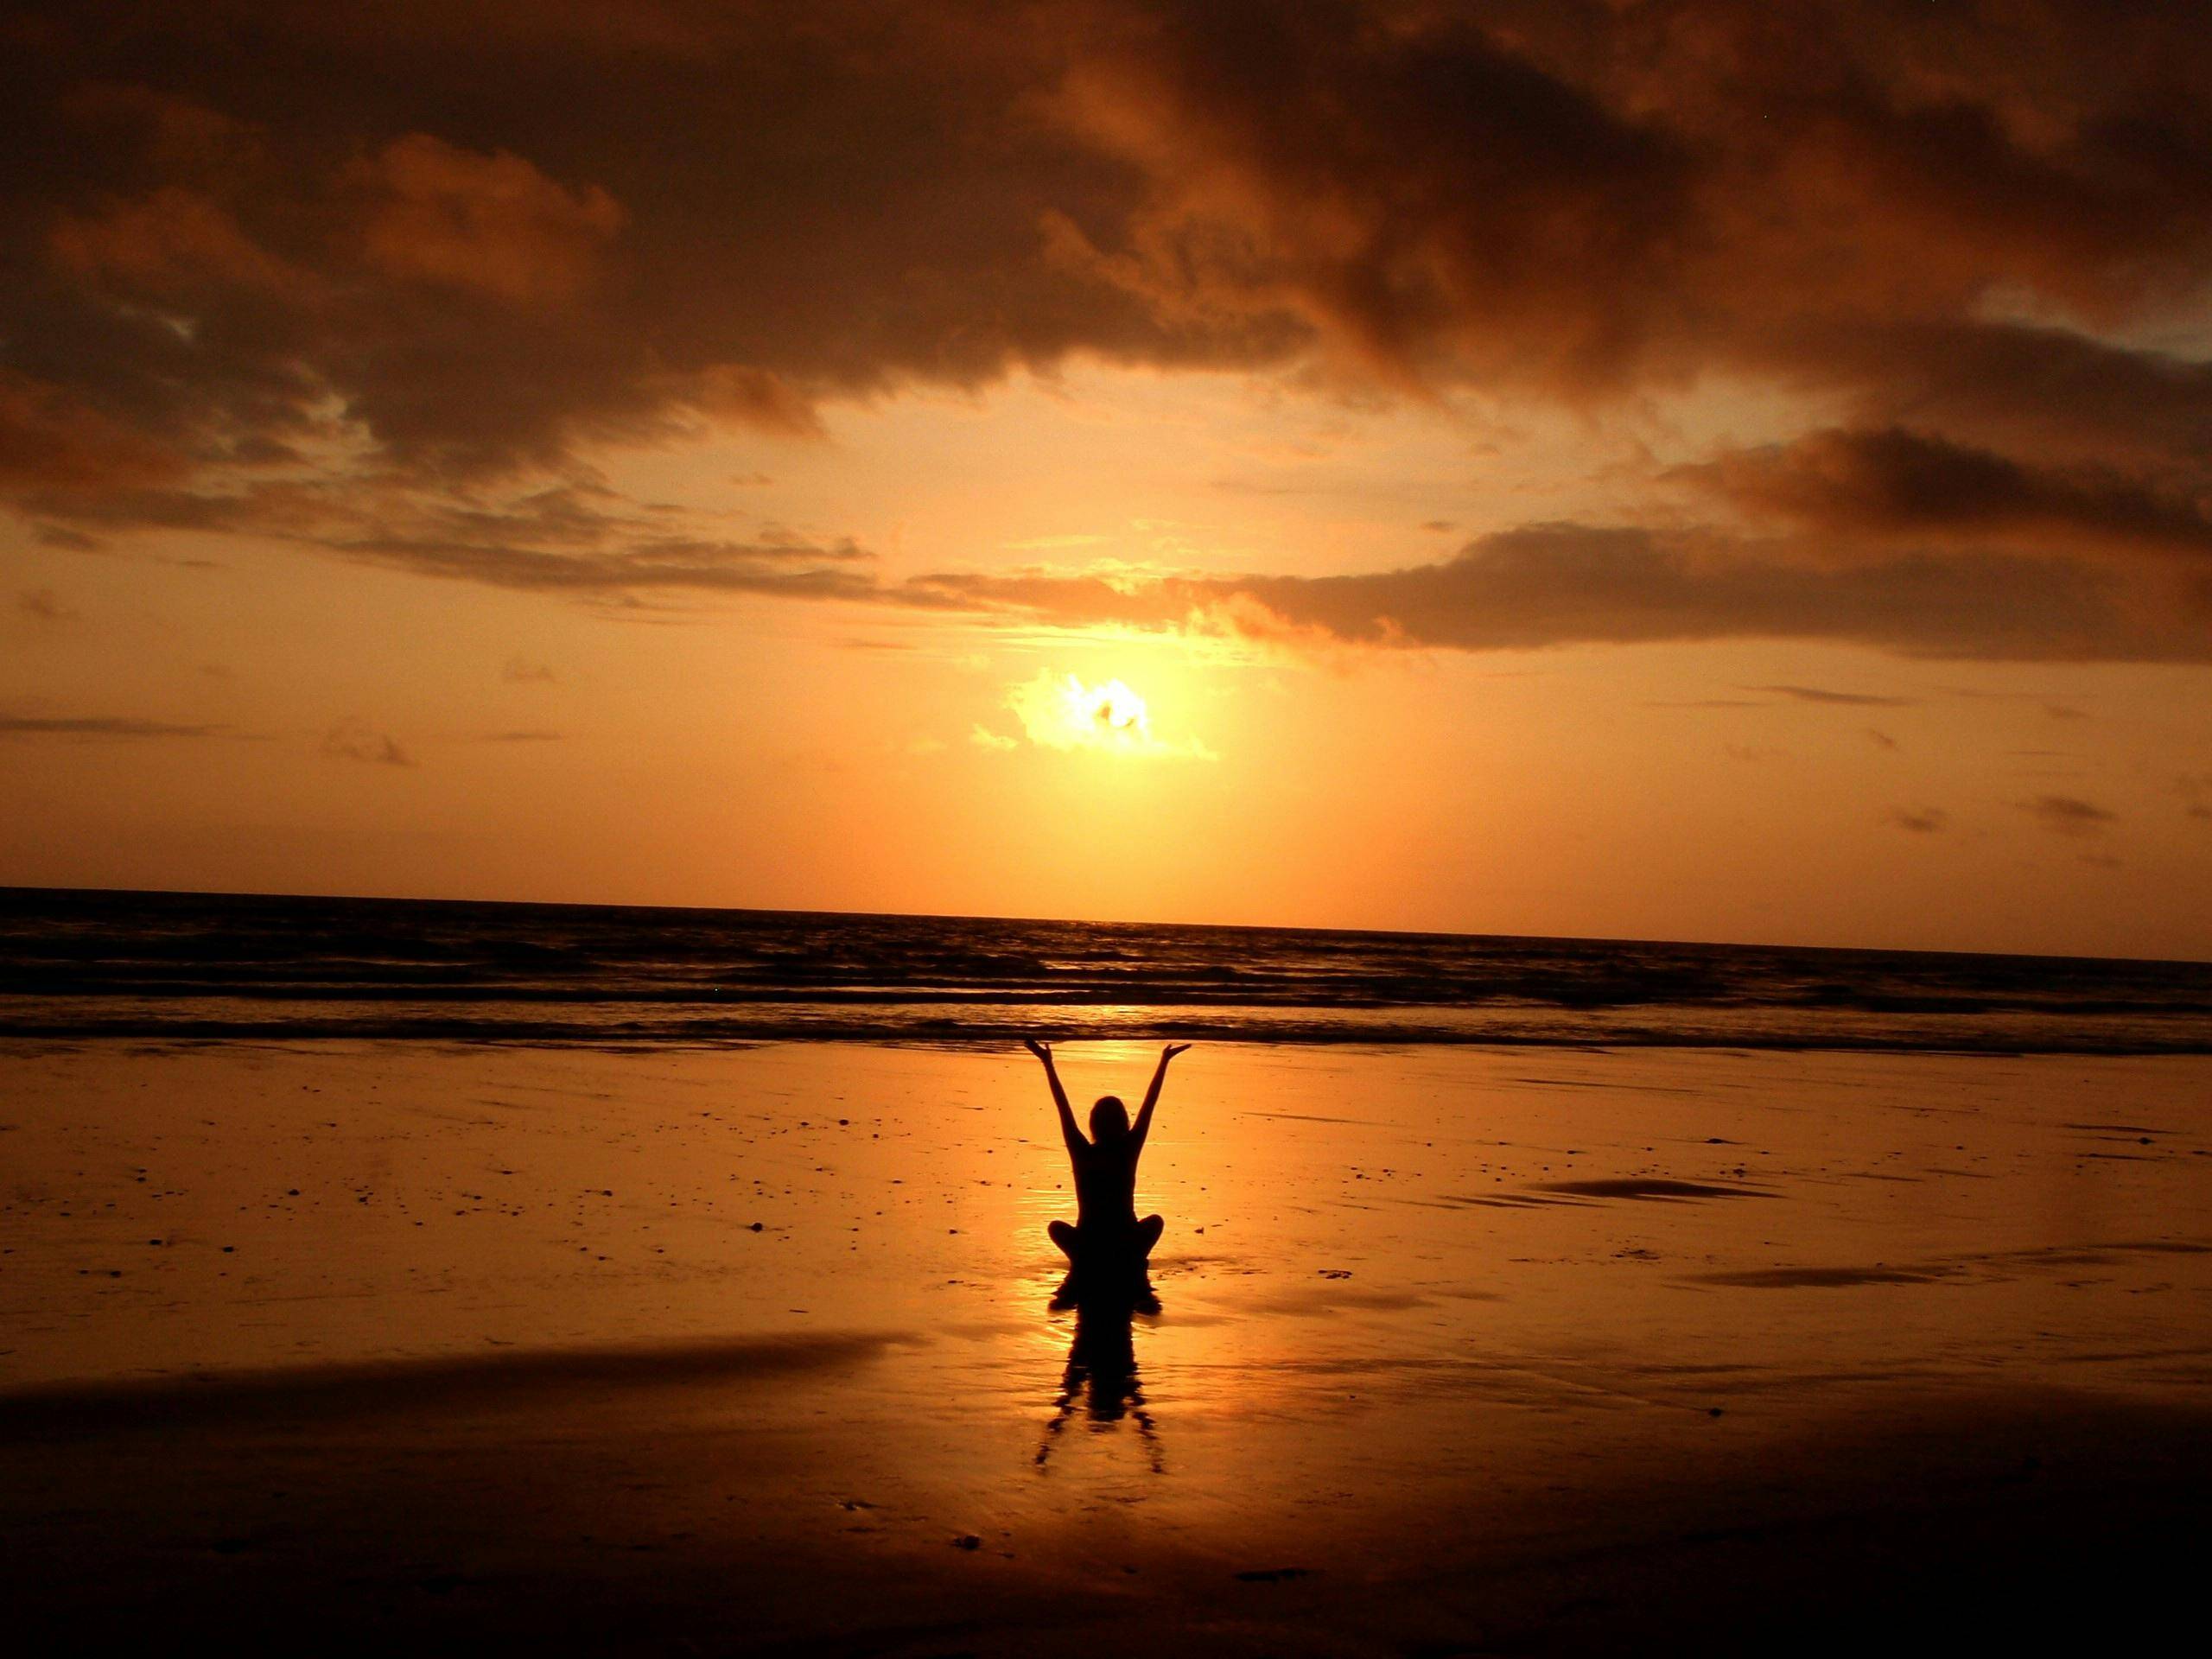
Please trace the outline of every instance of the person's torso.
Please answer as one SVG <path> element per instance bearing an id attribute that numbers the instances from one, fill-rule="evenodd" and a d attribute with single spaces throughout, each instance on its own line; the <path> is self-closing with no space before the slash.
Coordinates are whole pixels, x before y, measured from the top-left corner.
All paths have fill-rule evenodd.
<path id="1" fill-rule="evenodd" d="M 1078 1226 L 1089 1223 L 1117 1224 L 1134 1222 L 1135 1153 L 1087 1145 L 1077 1151 L 1073 1163 L 1078 1204 Z"/>

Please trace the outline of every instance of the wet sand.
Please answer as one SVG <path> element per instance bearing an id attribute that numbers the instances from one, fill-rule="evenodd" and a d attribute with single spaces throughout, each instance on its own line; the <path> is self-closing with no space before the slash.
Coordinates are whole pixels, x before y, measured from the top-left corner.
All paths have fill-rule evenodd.
<path id="1" fill-rule="evenodd" d="M 529 1640 L 558 1649 L 906 1653 L 1669 1651 L 1912 1638 L 2139 1640 L 2186 1602 L 2212 1523 L 2212 1061 L 1208 1046 L 1179 1061 L 1141 1179 L 1139 1204 L 1170 1217 L 1154 1277 L 1161 1307 L 1127 1323 L 1049 1307 L 1060 1265 L 1042 1226 L 1072 1206 L 1041 1083 L 1027 1056 L 827 1045 L 635 1053 L 360 1045 L 40 1047 L 0 1050 L 0 1590 L 35 1649 L 95 1649 L 201 1630 L 235 1647 L 451 1650 Z M 1150 1051 L 1092 1044 L 1063 1053 L 1071 1092 L 1139 1091 Z"/>

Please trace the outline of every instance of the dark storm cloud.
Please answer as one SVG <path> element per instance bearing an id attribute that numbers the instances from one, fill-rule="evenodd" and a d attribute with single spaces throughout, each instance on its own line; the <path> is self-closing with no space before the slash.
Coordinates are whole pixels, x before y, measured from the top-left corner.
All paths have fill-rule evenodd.
<path id="1" fill-rule="evenodd" d="M 1058 133 L 1037 109 L 1061 61 L 1037 24 L 935 7 L 661 7 L 658 31 L 578 19 L 557 28 L 523 8 L 396 6 L 359 16 L 283 3 L 168 12 L 59 9 L 18 28 L 5 137 L 16 186 L 9 365 L 22 379 L 0 404 L 54 488 L 143 480 L 226 460 L 279 461 L 317 442 L 335 404 L 396 463 L 442 474 L 556 461 L 581 439 L 652 439 L 711 417 L 801 434 L 814 428 L 813 398 L 924 379 L 972 384 L 1080 347 L 1162 361 L 1255 354 L 1245 320 L 1184 329 L 1047 257 L 1042 215 L 1055 211 L 1073 226 L 1125 219 L 1138 185 L 1129 168 Z"/>
<path id="2" fill-rule="evenodd" d="M 2212 365 L 2129 343 L 2212 276 L 2212 34 L 2202 8 L 1694 3 L 972 0 L 972 3 L 325 5 L 48 6 L 0 19 L 0 492 L 56 542 L 197 521 L 422 573 L 544 592 L 700 591 L 954 602 L 957 583 L 884 589 L 830 537 L 802 557 L 759 537 L 482 523 L 467 497 L 578 476 L 578 448 L 734 424 L 807 442 L 827 400 L 992 379 L 1072 359 L 1281 372 L 1416 398 L 1464 387 L 1592 411 L 1719 374 L 1806 400 L 1834 429 L 1692 474 L 1732 516 L 1807 539 L 1784 555 L 1698 531 L 1695 554 L 1628 524 L 1608 548 L 1535 527 L 1441 564 L 1375 576 L 1247 582 L 1240 601 L 1336 637 L 1459 645 L 1787 633 L 1961 654 L 2202 656 L 2212 589 L 2149 601 L 2105 562 L 2206 553 Z M 1038 609 L 1111 612 L 1118 601 L 1073 585 Z"/>
<path id="3" fill-rule="evenodd" d="M 1948 814 L 1939 808 L 1926 807 L 1916 810 L 1900 808 L 1891 811 L 1886 821 L 1896 828 L 1916 834 L 1934 834 L 1942 832 L 1948 822 Z"/>
<path id="4" fill-rule="evenodd" d="M 1851 538 L 1918 543 L 1998 540 L 2079 551 L 2140 550 L 2212 559 L 2212 516 L 2196 497 L 2156 487 L 2103 466 L 2033 466 L 1993 453 L 1894 427 L 1878 429 L 1821 431 L 1783 446 L 1735 454 L 1683 472 L 1742 508 Z"/>
<path id="5" fill-rule="evenodd" d="M 1973 319 L 1837 320 L 1808 316 L 1775 339 L 1771 353 L 1779 365 L 1795 365 L 1803 384 L 1839 390 L 1853 398 L 1867 427 L 1909 423 L 1975 446 L 2018 446 L 2057 458 L 2152 467 L 2199 455 L 2212 439 L 2212 364 L 2153 350 L 2123 347 L 2071 331 Z"/>

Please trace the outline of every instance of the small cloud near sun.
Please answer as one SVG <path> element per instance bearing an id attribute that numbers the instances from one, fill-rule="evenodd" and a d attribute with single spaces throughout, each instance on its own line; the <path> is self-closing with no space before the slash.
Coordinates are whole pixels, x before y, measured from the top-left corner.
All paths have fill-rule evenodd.
<path id="1" fill-rule="evenodd" d="M 1017 717 L 1032 744 L 1058 750 L 1088 750 L 1156 758 L 1217 759 L 1204 743 L 1194 738 L 1179 741 L 1165 741 L 1154 734 L 1146 700 L 1118 677 L 1090 685 L 1074 674 L 1056 675 L 1041 670 L 1035 678 L 1010 686 L 1003 702 Z M 1013 747 L 1014 739 L 1000 739 L 978 726 L 973 741 L 988 747 Z"/>
<path id="2" fill-rule="evenodd" d="M 326 757 L 402 767 L 413 767 L 416 763 L 390 734 L 372 728 L 358 717 L 349 717 L 330 729 L 321 741 L 321 751 Z"/>

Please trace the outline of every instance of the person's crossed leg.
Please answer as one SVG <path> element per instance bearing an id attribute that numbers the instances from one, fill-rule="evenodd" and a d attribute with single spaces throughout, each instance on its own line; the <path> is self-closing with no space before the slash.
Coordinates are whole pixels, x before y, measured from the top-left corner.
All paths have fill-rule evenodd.
<path id="1" fill-rule="evenodd" d="M 1164 1217 L 1154 1213 L 1136 1222 L 1132 1231 L 1126 1236 L 1130 1253 L 1139 1259 L 1147 1257 L 1164 1231 Z M 1048 1224 L 1048 1234 L 1057 1247 L 1072 1262 L 1079 1261 L 1085 1237 L 1077 1226 L 1057 1219 Z"/>

